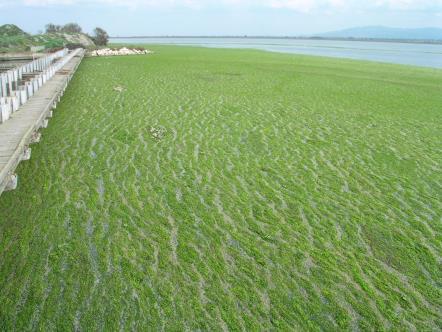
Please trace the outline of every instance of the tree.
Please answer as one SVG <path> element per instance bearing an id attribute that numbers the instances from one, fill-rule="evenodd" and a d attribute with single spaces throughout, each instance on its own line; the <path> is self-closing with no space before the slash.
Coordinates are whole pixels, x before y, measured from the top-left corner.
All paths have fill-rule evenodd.
<path id="1" fill-rule="evenodd" d="M 46 33 L 55 33 L 60 32 L 62 27 L 59 25 L 57 25 L 50 23 L 45 26 Z"/>
<path id="2" fill-rule="evenodd" d="M 96 45 L 99 46 L 103 46 L 107 45 L 109 37 L 108 33 L 103 29 L 98 27 L 94 29 L 94 34 L 92 38 Z"/>
<path id="3" fill-rule="evenodd" d="M 65 25 L 64 25 L 62 29 L 62 32 L 69 33 L 82 33 L 82 28 L 76 23 L 69 23 Z"/>

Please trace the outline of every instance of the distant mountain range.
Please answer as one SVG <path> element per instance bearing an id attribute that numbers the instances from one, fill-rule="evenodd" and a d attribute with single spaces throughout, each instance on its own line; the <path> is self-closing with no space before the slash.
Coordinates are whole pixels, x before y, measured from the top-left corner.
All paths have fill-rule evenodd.
<path id="1" fill-rule="evenodd" d="M 315 35 L 315 37 L 334 38 L 344 38 L 367 39 L 394 39 L 417 40 L 442 40 L 442 28 L 418 28 L 414 29 L 400 28 L 395 28 L 380 26 L 368 26 L 366 27 L 358 27 L 352 28 L 331 32 L 324 33 Z"/>

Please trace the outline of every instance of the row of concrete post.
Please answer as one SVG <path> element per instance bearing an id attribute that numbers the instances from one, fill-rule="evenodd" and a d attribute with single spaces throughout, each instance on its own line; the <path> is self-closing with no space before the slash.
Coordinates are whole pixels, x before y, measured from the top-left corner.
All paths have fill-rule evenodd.
<path id="1" fill-rule="evenodd" d="M 81 50 L 77 50 L 70 53 L 67 49 L 64 49 L 38 59 L 19 67 L 0 74 L 0 123 L 7 121 L 13 113 L 18 110 L 20 106 L 26 103 L 29 98 L 33 96 L 48 80 L 54 76 L 56 72 L 62 68 L 71 58 L 77 54 Z"/>
<path id="2" fill-rule="evenodd" d="M 0 196 L 2 192 L 16 189 L 18 182 L 18 176 L 15 172 L 15 168 L 20 161 L 31 159 L 31 149 L 30 144 L 39 142 L 41 135 L 38 131 L 41 128 L 46 128 L 48 124 L 48 119 L 52 117 L 53 110 L 63 94 L 68 85 L 69 82 L 80 63 L 81 59 L 77 62 L 74 68 L 70 68 L 66 71 L 61 70 L 67 63 L 77 56 L 81 58 L 85 55 L 82 49 L 78 49 L 69 53 L 48 67 L 43 71 L 46 78 L 43 75 L 41 82 L 49 79 L 58 72 L 62 80 L 58 85 L 53 95 L 49 98 L 45 98 L 46 105 L 43 105 L 44 113 L 45 117 L 40 119 L 32 134 L 28 133 L 24 138 L 24 143 L 16 148 L 21 151 L 18 155 L 14 153 L 11 157 L 11 159 L 16 158 L 14 163 L 9 162 L 9 165 L 13 165 L 6 173 L 3 171 L 4 176 L 2 179 L 2 170 L 0 164 Z M 33 82 L 37 81 L 37 86 L 39 83 L 38 78 L 34 78 Z M 0 124 L 0 132 L 2 127 Z"/>

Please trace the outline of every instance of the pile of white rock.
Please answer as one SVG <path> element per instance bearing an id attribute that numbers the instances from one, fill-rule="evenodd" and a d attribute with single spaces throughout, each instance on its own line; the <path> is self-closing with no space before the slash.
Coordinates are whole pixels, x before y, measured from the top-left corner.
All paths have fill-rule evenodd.
<path id="1" fill-rule="evenodd" d="M 107 48 L 95 50 L 91 52 L 91 56 L 114 56 L 133 55 L 144 55 L 153 53 L 152 51 L 143 49 L 131 49 L 124 47 L 120 49 L 113 49 Z"/>

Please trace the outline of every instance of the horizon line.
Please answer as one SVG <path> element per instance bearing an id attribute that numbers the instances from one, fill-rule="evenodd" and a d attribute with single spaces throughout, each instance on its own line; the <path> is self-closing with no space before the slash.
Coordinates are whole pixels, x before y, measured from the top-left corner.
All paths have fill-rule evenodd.
<path id="1" fill-rule="evenodd" d="M 162 38 L 166 39 L 171 38 L 224 38 L 247 39 L 290 39 L 313 40 L 327 40 L 350 41 L 367 41 L 390 42 L 413 43 L 431 43 L 442 44 L 442 39 L 429 39 L 385 38 L 357 37 L 328 37 L 316 35 L 306 36 L 275 35 L 137 35 L 132 36 L 109 36 L 110 39 L 125 39 L 148 38 Z"/>

